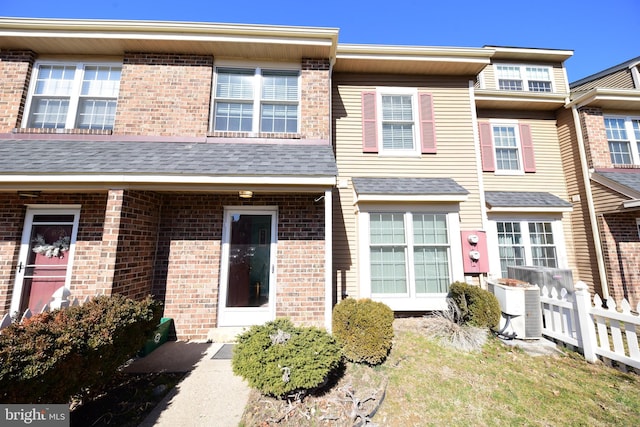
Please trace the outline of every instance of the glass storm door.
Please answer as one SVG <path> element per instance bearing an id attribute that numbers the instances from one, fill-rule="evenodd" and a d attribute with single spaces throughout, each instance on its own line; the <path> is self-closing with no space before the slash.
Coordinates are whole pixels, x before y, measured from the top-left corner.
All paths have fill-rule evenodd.
<path id="1" fill-rule="evenodd" d="M 219 326 L 245 326 L 264 323 L 274 318 L 275 308 L 274 300 L 275 294 L 274 278 L 275 274 L 275 211 L 237 209 L 239 210 L 226 210 L 223 234 L 223 259 L 221 279 Z"/>
<path id="2" fill-rule="evenodd" d="M 70 279 L 71 263 L 77 230 L 78 210 L 27 209 L 20 253 L 16 273 L 16 280 L 12 299 L 11 312 L 23 313 L 28 307 L 33 314 L 39 313 L 45 305 L 51 302 L 53 293 L 58 289 L 68 285 Z"/>

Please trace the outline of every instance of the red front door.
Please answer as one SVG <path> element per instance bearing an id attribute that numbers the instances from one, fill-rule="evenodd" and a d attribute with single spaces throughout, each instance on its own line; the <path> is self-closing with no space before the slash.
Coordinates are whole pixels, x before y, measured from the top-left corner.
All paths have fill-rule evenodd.
<path id="1" fill-rule="evenodd" d="M 18 304 L 12 304 L 12 311 L 24 312 L 28 307 L 32 313 L 39 313 L 45 305 L 51 303 L 53 293 L 67 283 L 68 271 L 70 264 L 72 239 L 76 221 L 76 214 L 55 214 L 41 213 L 37 212 L 28 212 L 23 239 L 23 247 L 20 258 L 16 283 L 14 290 L 19 296 L 19 300 L 14 295 L 14 301 Z"/>

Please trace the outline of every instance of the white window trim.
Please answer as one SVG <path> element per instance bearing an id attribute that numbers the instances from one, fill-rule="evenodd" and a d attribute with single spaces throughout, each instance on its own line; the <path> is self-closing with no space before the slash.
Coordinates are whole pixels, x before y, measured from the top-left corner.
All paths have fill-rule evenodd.
<path id="1" fill-rule="evenodd" d="M 23 128 L 27 128 L 31 118 L 31 108 L 40 67 L 43 66 L 68 66 L 75 65 L 76 69 L 76 73 L 74 79 L 74 86 L 73 91 L 69 97 L 69 108 L 64 129 L 75 129 L 82 85 L 83 71 L 86 66 L 92 66 L 119 67 L 122 69 L 122 62 L 114 61 L 61 61 L 44 60 L 35 62 L 31 75 L 25 110 L 21 126 Z M 116 101 L 118 101 L 120 96 L 119 92 Z"/>
<path id="2" fill-rule="evenodd" d="M 451 283 L 464 280 L 462 253 L 460 234 L 459 206 L 455 204 L 441 204 L 425 206 L 404 205 L 360 207 L 358 218 L 359 242 L 358 240 L 360 273 L 359 277 L 359 298 L 370 298 L 376 301 L 383 302 L 395 311 L 447 310 L 446 293 L 416 295 L 414 282 L 413 261 L 411 251 L 407 251 L 407 275 L 409 292 L 405 294 L 386 295 L 372 294 L 371 285 L 370 256 L 370 213 L 404 213 L 405 227 L 408 220 L 407 213 L 416 214 L 446 214 L 449 244 L 450 279 Z M 409 246 L 409 240 L 405 243 Z"/>
<path id="3" fill-rule="evenodd" d="M 636 139 L 635 134 L 632 123 L 632 120 L 640 120 L 640 116 L 633 116 L 611 115 L 606 115 L 602 118 L 604 123 L 604 119 L 623 119 L 624 121 L 625 128 L 630 146 L 630 149 L 632 164 L 636 165 L 640 165 L 640 152 L 638 149 L 638 145 L 640 141 Z M 607 138 L 607 150 L 610 152 L 608 145 L 609 141 Z M 612 163 L 612 165 L 621 165 L 616 163 Z"/>
<path id="4" fill-rule="evenodd" d="M 564 231 L 562 214 L 553 215 L 551 214 L 531 214 L 491 215 L 487 223 L 487 240 L 489 255 L 489 267 L 490 271 L 489 275 L 494 278 L 498 278 L 502 276 L 500 263 L 499 246 L 497 227 L 497 222 L 507 221 L 512 222 L 520 222 L 523 236 L 525 251 L 525 265 L 532 265 L 532 259 L 531 242 L 529 237 L 528 222 L 551 222 L 552 230 L 556 252 L 558 268 L 568 268 L 568 262 Z M 522 223 L 528 223 L 525 228 Z"/>
<path id="5" fill-rule="evenodd" d="M 491 133 L 492 143 L 493 147 L 495 175 L 524 175 L 524 162 L 519 125 L 518 120 L 500 119 L 490 119 Z M 515 134 L 519 166 L 519 170 L 507 170 L 498 168 L 498 163 L 497 148 L 495 141 L 494 126 L 506 126 L 513 127 L 515 131 Z"/>
<path id="6" fill-rule="evenodd" d="M 377 115 L 376 120 L 379 152 L 379 156 L 400 157 L 421 157 L 421 152 L 420 125 L 420 120 L 418 103 L 419 101 L 417 88 L 395 87 L 378 87 L 376 90 Z M 412 99 L 413 131 L 413 136 L 414 146 L 412 150 L 396 149 L 385 149 L 383 142 L 383 112 L 382 96 L 390 96 L 393 95 L 410 95 Z"/>
<path id="7" fill-rule="evenodd" d="M 556 93 L 553 70 L 553 67 L 543 65 L 516 63 L 494 63 L 495 86 L 497 90 L 505 92 L 524 92 L 545 94 Z M 500 81 L 498 66 L 517 67 L 519 68 L 523 87 L 523 91 L 516 91 L 500 89 L 499 79 Z M 544 68 L 548 70 L 550 80 L 551 90 L 550 92 L 538 92 L 529 90 L 529 81 L 526 70 L 527 67 Z"/>
<path id="8" fill-rule="evenodd" d="M 636 218 L 636 223 L 638 235 L 639 239 L 640 237 L 640 218 Z"/>
<path id="9" fill-rule="evenodd" d="M 226 131 L 215 131 L 215 115 L 216 89 L 218 73 L 218 68 L 233 68 L 250 70 L 254 71 L 254 78 L 260 83 L 254 86 L 254 91 L 252 100 L 253 104 L 252 125 L 252 129 L 249 133 L 250 136 L 257 136 L 262 133 L 260 130 L 260 110 L 262 102 L 261 90 L 262 88 L 262 71 L 289 71 L 298 73 L 297 119 L 297 128 L 295 133 L 301 132 L 301 107 L 302 103 L 301 94 L 302 90 L 301 83 L 301 63 L 295 63 L 264 62 L 254 61 L 219 60 L 214 63 L 214 70 L 212 78 L 211 98 L 210 119 L 209 117 L 210 128 L 210 132 L 228 132 Z M 231 132 L 244 132 L 242 131 L 228 131 Z"/>

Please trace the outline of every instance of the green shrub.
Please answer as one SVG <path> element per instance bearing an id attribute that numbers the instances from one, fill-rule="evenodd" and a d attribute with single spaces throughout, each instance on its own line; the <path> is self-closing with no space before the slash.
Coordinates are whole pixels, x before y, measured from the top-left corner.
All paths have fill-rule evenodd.
<path id="1" fill-rule="evenodd" d="M 385 360 L 392 346 L 394 313 L 387 305 L 367 299 L 359 299 L 347 298 L 337 303 L 333 310 L 333 334 L 343 347 L 343 353 L 348 360 L 358 363 L 366 363 L 372 365 L 377 365 Z"/>
<path id="2" fill-rule="evenodd" d="M 498 326 L 501 315 L 501 311 L 499 303 L 496 297 L 491 293 L 477 286 L 471 285 L 464 282 L 454 282 L 450 287 L 449 296 L 455 302 L 459 309 L 459 314 L 461 323 L 483 328 L 494 328 Z"/>
<path id="3" fill-rule="evenodd" d="M 3 330 L 0 336 L 0 401 L 4 403 L 68 403 L 71 397 L 82 394 L 89 396 L 96 394 L 122 364 L 136 354 L 156 327 L 160 316 L 159 303 L 150 298 L 137 302 L 120 295 L 98 297 L 81 306 L 40 314 L 20 324 L 15 323 Z"/>
<path id="4" fill-rule="evenodd" d="M 289 319 L 278 319 L 259 326 L 254 326 L 239 336 L 232 360 L 233 372 L 247 380 L 250 386 L 255 388 L 264 394 L 281 398 L 299 393 L 306 393 L 324 384 L 332 373 L 340 367 L 341 359 L 340 348 L 333 337 L 325 331 L 312 327 L 296 327 Z"/>

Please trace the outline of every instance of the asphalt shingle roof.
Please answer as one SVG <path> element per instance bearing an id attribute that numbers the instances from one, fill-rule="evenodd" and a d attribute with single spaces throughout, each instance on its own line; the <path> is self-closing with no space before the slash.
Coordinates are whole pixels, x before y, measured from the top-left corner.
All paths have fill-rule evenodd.
<path id="1" fill-rule="evenodd" d="M 337 168 L 331 145 L 313 144 L 192 143 L 172 142 L 147 142 L 31 140 L 0 140 L 0 174 L 144 174 L 228 176 L 285 176 L 324 177 L 337 175 Z"/>
<path id="2" fill-rule="evenodd" d="M 637 192 L 640 192 L 640 170 L 634 170 L 631 172 L 604 172 L 598 171 L 597 173 L 602 176 L 616 182 L 621 185 L 625 186 Z"/>
<path id="3" fill-rule="evenodd" d="M 436 194 L 468 194 L 470 193 L 451 178 L 370 178 L 361 177 L 352 179 L 355 190 L 358 194 L 392 194 L 413 195 Z"/>
<path id="4" fill-rule="evenodd" d="M 571 207 L 572 204 L 548 192 L 520 192 L 498 191 L 489 191 L 485 192 L 486 203 L 491 207 Z"/>

